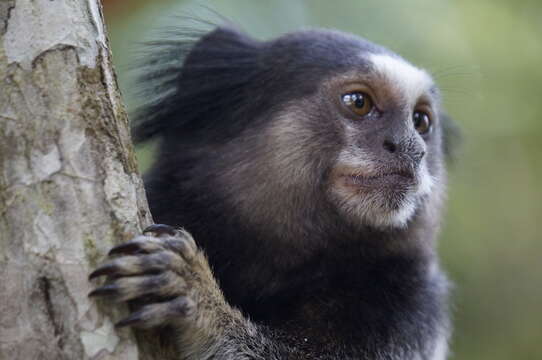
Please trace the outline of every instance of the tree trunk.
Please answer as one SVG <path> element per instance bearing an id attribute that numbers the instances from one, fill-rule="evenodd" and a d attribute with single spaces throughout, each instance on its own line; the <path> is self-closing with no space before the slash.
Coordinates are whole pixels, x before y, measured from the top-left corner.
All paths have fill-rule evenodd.
<path id="1" fill-rule="evenodd" d="M 112 319 L 119 320 L 121 314 L 115 313 L 104 302 L 97 305 L 86 297 L 92 286 L 86 277 L 113 244 L 130 238 L 151 222 L 129 135 L 127 119 L 117 86 L 104 29 L 101 6 L 97 0 L 0 0 L 0 359 L 138 359 L 139 353 L 130 330 L 114 330 Z"/>

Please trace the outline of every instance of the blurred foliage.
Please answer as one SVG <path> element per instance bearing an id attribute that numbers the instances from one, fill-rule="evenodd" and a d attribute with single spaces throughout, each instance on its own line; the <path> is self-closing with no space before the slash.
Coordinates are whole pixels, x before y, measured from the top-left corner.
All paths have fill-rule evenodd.
<path id="1" fill-rule="evenodd" d="M 258 38 L 266 38 L 303 27 L 329 27 L 358 34 L 388 47 L 433 73 L 443 91 L 446 109 L 462 126 L 465 139 L 459 159 L 450 171 L 449 206 L 440 246 L 444 265 L 455 283 L 454 300 L 455 328 L 452 359 L 525 360 L 542 359 L 542 216 L 542 40 L 542 2 L 535 0 L 514 1 L 510 0 L 479 1 L 457 0 L 377 1 L 279 0 L 263 2 L 247 0 L 198 2 L 186 1 L 154 1 L 131 12 L 130 0 L 121 2 L 127 11 L 119 11 L 120 0 L 116 0 L 116 12 L 108 19 L 115 61 L 128 106 L 132 107 L 134 101 L 129 92 L 130 78 L 126 68 L 131 63 L 137 42 L 149 37 L 149 30 L 168 22 L 168 14 L 190 14 L 207 18 L 214 16 L 202 4 L 230 19 Z M 144 167 L 149 160 L 148 151 L 139 151 Z"/>

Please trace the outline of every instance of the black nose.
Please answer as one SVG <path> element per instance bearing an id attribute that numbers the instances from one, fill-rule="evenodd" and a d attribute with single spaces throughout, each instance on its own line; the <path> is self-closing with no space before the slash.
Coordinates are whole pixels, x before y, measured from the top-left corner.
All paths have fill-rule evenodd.
<path id="1" fill-rule="evenodd" d="M 396 153 L 401 157 L 405 156 L 411 159 L 411 160 L 415 165 L 419 164 L 425 155 L 424 146 L 417 141 L 410 139 L 405 141 L 399 142 L 401 143 L 388 139 L 384 140 L 382 145 L 384 149 L 388 152 L 393 154 Z"/>

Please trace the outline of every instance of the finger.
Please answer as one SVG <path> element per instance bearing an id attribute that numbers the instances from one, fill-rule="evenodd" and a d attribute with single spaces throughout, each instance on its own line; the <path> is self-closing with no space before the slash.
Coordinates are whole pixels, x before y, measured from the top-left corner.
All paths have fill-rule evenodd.
<path id="1" fill-rule="evenodd" d="M 173 300 L 166 302 L 147 305 L 119 322 L 114 326 L 119 327 L 132 326 L 140 328 L 150 328 L 163 325 L 177 320 L 181 320 L 186 317 L 192 315 L 195 311 L 195 303 L 189 298 L 185 296 L 179 296 Z"/>
<path id="2" fill-rule="evenodd" d="M 137 237 L 130 241 L 116 246 L 110 250 L 109 255 L 125 254 L 144 253 L 150 253 L 158 251 L 163 250 L 163 242 L 159 239 L 155 237 L 142 235 Z"/>
<path id="3" fill-rule="evenodd" d="M 137 256 L 125 256 L 118 258 L 99 267 L 88 276 L 90 280 L 103 275 L 116 276 L 127 276 L 154 273 L 166 270 L 168 266 L 173 260 L 172 258 L 173 254 L 169 252 L 162 251 L 154 254 Z"/>
<path id="4" fill-rule="evenodd" d="M 90 297 L 101 296 L 106 296 L 111 297 L 116 301 L 126 301 L 136 299 L 148 295 L 153 295 L 163 297 L 179 296 L 186 292 L 186 282 L 182 278 L 170 271 L 155 275 L 150 275 L 127 277 L 118 278 L 107 284 L 92 291 L 89 295 Z"/>
<path id="5" fill-rule="evenodd" d="M 145 234 L 151 232 L 155 234 L 155 236 L 160 237 L 164 235 L 169 236 L 174 236 L 177 234 L 177 230 L 173 227 L 168 225 L 162 224 L 153 224 L 144 229 L 143 232 Z"/>

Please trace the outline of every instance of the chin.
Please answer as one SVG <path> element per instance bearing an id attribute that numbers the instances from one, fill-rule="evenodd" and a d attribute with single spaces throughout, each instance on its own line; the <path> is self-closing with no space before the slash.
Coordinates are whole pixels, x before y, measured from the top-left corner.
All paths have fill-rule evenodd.
<path id="1" fill-rule="evenodd" d="M 334 200 L 338 205 L 339 211 L 352 223 L 356 225 L 375 227 L 380 229 L 389 228 L 405 228 L 415 213 L 421 202 L 420 197 L 413 193 L 405 193 L 401 192 L 393 193 L 386 193 L 380 192 L 376 193 L 366 192 L 354 195 L 345 193 L 343 189 L 336 189 L 333 193 Z"/>
<path id="2" fill-rule="evenodd" d="M 394 198 L 391 202 L 384 200 L 381 204 L 375 203 L 370 205 L 361 218 L 361 220 L 364 225 L 380 228 L 406 228 L 409 221 L 414 215 L 421 202 L 420 198 L 414 195 L 406 196 L 398 202 Z"/>
<path id="3" fill-rule="evenodd" d="M 337 178 L 332 187 L 331 192 L 332 199 L 341 213 L 354 225 L 374 227 L 379 229 L 392 228 L 404 228 L 408 226 L 409 222 L 431 192 L 434 181 L 424 166 L 415 177 L 391 176 L 377 181 L 372 178 L 361 179 L 347 176 Z"/>

